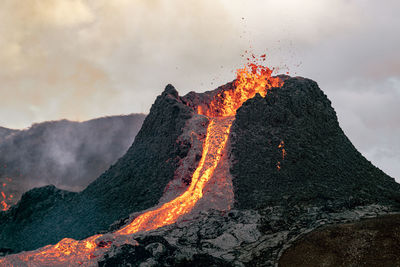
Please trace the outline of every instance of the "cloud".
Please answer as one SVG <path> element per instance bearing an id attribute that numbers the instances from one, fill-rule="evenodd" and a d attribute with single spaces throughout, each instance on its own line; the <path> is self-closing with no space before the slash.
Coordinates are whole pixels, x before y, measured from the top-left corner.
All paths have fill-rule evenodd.
<path id="1" fill-rule="evenodd" d="M 362 153 L 367 158 L 390 175 L 400 181 L 400 170 L 394 162 L 400 162 L 400 128 L 400 120 L 398 114 L 400 114 L 400 107 L 398 104 L 400 101 L 400 77 L 396 78 L 388 78 L 379 80 L 367 79 L 356 79 L 342 82 L 339 86 L 335 84 L 333 88 L 327 87 L 330 92 L 330 97 L 338 114 L 339 120 L 342 127 L 353 143 Z"/>
<path id="2" fill-rule="evenodd" d="M 0 125 L 19 128 L 24 127 L 35 121 L 63 118 L 83 120 L 112 113 L 146 112 L 154 98 L 170 80 L 171 69 L 192 67 L 190 71 L 197 68 L 203 74 L 209 65 L 202 60 L 207 52 L 216 53 L 213 49 L 231 34 L 229 19 L 214 1 L 176 1 L 177 8 L 162 1 L 98 1 L 28 0 L 23 2 L 7 1 L 0 3 L 1 23 L 8 26 L 1 29 L 2 38 L 0 42 L 0 62 L 7 67 L 0 70 L 0 96 L 3 101 L 4 114 L 0 117 Z M 211 19 L 205 20 L 208 15 Z"/>
<path id="3" fill-rule="evenodd" d="M 343 128 L 361 152 L 393 176 L 400 178 L 400 172 L 386 165 L 382 151 L 397 151 L 397 145 L 391 148 L 396 141 L 384 142 L 380 139 L 397 140 L 399 123 L 396 117 L 400 71 L 400 55 L 397 51 L 400 44 L 400 33 L 399 1 L 389 0 L 384 2 L 356 0 L 323 0 L 319 1 L 273 0 L 176 0 L 172 1 L 146 0 L 31 0 L 21 1 L 5 0 L 0 2 L 0 44 L 0 64 L 5 67 L 0 68 L 0 125 L 19 128 L 29 126 L 32 122 L 63 118 L 83 120 L 105 115 L 148 111 L 155 98 L 167 83 L 173 83 L 182 95 L 192 90 L 199 91 L 209 90 L 234 78 L 234 70 L 245 62 L 240 56 L 244 50 L 251 50 L 258 54 L 267 53 L 270 66 L 279 66 L 284 71 L 314 79 L 332 100 Z"/>
<path id="4" fill-rule="evenodd" d="M 77 0 L 62 1 L 47 0 L 33 1 L 33 11 L 37 20 L 42 23 L 52 26 L 74 26 L 79 25 L 83 23 L 89 23 L 94 20 L 94 16 L 89 8 L 83 1 Z"/>
<path id="5" fill-rule="evenodd" d="M 0 46 L 0 61 L 5 68 L 0 69 L 0 92 L 4 112 L 1 117 L 0 123 L 6 126 L 19 128 L 29 126 L 31 122 L 61 118 L 82 119 L 99 114 L 104 115 L 96 105 L 102 104 L 112 99 L 115 92 L 108 74 L 97 62 L 86 56 L 91 47 L 85 47 L 79 37 L 80 30 L 94 23 L 94 16 L 90 7 L 86 5 L 86 1 L 43 1 L 29 0 L 24 2 L 12 1 L 5 1 L 1 3 L 1 23 L 9 27 L 2 27 Z"/>

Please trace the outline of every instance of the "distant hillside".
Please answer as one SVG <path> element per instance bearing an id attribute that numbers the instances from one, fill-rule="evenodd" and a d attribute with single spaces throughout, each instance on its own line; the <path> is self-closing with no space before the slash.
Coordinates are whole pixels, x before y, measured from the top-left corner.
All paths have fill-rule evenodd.
<path id="1" fill-rule="evenodd" d="M 1 142 L 8 136 L 14 133 L 19 132 L 19 130 L 10 129 L 2 127 L 0 127 L 0 142 Z"/>
<path id="2" fill-rule="evenodd" d="M 26 130 L 13 130 L 0 127 L 0 174 L 1 190 L 6 194 L 7 202 L 12 204 L 16 202 L 24 192 L 35 187 L 52 184 L 60 188 L 75 191 L 80 191 L 107 169 L 112 164 L 125 153 L 132 143 L 143 122 L 145 115 L 141 114 L 105 117 L 82 122 L 74 122 L 66 120 L 52 121 L 34 124 Z"/>

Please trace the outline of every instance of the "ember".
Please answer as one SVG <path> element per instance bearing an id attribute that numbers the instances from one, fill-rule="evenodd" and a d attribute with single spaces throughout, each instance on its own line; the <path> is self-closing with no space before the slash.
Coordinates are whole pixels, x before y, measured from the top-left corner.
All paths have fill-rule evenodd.
<path id="1" fill-rule="evenodd" d="M 278 147 L 281 151 L 282 155 L 282 161 L 284 160 L 287 153 L 285 148 L 284 147 L 284 141 L 282 140 L 278 146 Z M 277 163 L 277 169 L 280 170 L 282 168 L 281 163 L 279 160 Z"/>
<path id="2" fill-rule="evenodd" d="M 13 194 L 9 194 L 7 197 L 7 194 L 3 191 L 2 190 L 0 193 L 2 199 L 0 203 L 0 211 L 5 211 L 9 209 L 11 205 L 10 204 L 12 201 L 14 197 Z M 6 187 L 7 187 L 7 183 L 3 182 L 2 185 L 4 191 L 5 186 Z M 6 181 L 10 182 L 13 180 L 10 178 L 5 178 Z"/>
<path id="3" fill-rule="evenodd" d="M 232 90 L 227 90 L 216 96 L 216 97 L 209 107 L 205 108 L 201 106 L 199 108 L 198 113 L 204 115 L 211 117 L 228 116 L 233 116 L 236 114 L 236 110 L 247 100 L 254 97 L 258 92 L 262 97 L 266 96 L 268 89 L 275 87 L 280 87 L 283 85 L 283 81 L 278 77 L 271 77 L 273 70 L 255 63 L 248 63 L 245 67 L 236 71 L 236 75 L 235 88 Z"/>

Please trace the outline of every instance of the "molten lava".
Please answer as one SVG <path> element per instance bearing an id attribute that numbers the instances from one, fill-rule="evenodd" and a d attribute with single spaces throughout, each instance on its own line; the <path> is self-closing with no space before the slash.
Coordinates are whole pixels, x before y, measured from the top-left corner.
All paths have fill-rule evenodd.
<path id="1" fill-rule="evenodd" d="M 270 88 L 282 86 L 283 82 L 277 77 L 271 77 L 272 70 L 268 68 L 250 62 L 246 67 L 238 70 L 234 88 L 226 90 L 216 95 L 211 103 L 207 106 L 198 106 L 198 114 L 210 117 L 206 136 L 203 146 L 202 156 L 196 170 L 194 171 L 190 185 L 184 193 L 159 207 L 145 212 L 136 218 L 128 225 L 110 235 L 96 235 L 81 241 L 65 238 L 55 245 L 49 245 L 34 251 L 11 255 L 0 260 L 0 264 L 18 265 L 28 261 L 31 266 L 59 266 L 82 264 L 89 265 L 112 244 L 116 245 L 125 243 L 134 244 L 127 236 L 142 231 L 147 231 L 175 223 L 180 217 L 190 212 L 203 195 L 203 190 L 212 176 L 224 153 L 233 120 L 237 109 L 247 100 L 253 97 L 258 93 L 264 98 Z M 282 146 L 282 155 L 284 158 L 285 152 Z"/>
<path id="2" fill-rule="evenodd" d="M 149 211 L 139 216 L 130 224 L 116 232 L 119 234 L 131 234 L 140 231 L 145 231 L 155 229 L 176 222 L 179 217 L 190 212 L 193 208 L 198 200 L 203 197 L 203 189 L 205 185 L 210 179 L 222 156 L 222 152 L 228 139 L 231 125 L 234 118 L 232 117 L 225 118 L 211 118 L 208 126 L 206 138 L 203 149 L 202 157 L 198 166 L 193 175 L 191 183 L 188 189 L 181 195 L 171 201 L 166 203 L 156 210 Z"/>
<path id="3" fill-rule="evenodd" d="M 198 113 L 210 117 L 217 117 L 234 116 L 237 110 L 244 102 L 253 97 L 258 93 L 263 97 L 265 97 L 269 89 L 273 87 L 280 87 L 283 85 L 283 81 L 278 77 L 272 77 L 271 75 L 273 71 L 267 67 L 253 63 L 248 63 L 245 67 L 236 71 L 236 76 L 235 86 L 232 90 L 228 90 L 221 92 L 215 96 L 211 104 L 207 107 L 199 106 Z"/>
<path id="4" fill-rule="evenodd" d="M 285 147 L 284 141 L 282 140 L 278 146 L 278 147 L 281 151 L 282 155 L 282 161 L 284 161 L 285 157 L 287 154 Z M 281 163 L 279 160 L 277 163 L 277 167 L 278 171 L 282 168 Z"/>

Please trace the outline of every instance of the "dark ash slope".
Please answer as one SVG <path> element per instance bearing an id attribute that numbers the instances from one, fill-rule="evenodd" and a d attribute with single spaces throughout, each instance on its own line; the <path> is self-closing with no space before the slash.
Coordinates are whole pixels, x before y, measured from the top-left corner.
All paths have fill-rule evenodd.
<path id="1" fill-rule="evenodd" d="M 265 98 L 257 96 L 247 101 L 238 111 L 231 132 L 232 147 L 231 156 L 233 163 L 231 170 L 235 193 L 236 207 L 244 209 L 286 203 L 294 205 L 299 204 L 326 205 L 330 207 L 349 207 L 357 205 L 373 203 L 393 204 L 400 200 L 399 194 L 400 186 L 390 177 L 374 166 L 358 152 L 340 128 L 335 112 L 326 96 L 314 81 L 302 78 L 287 78 L 283 87 L 272 89 Z M 282 156 L 282 150 L 277 146 L 283 141 L 287 154 L 283 160 Z M 281 165 L 281 169 L 276 168 L 279 161 Z"/>

